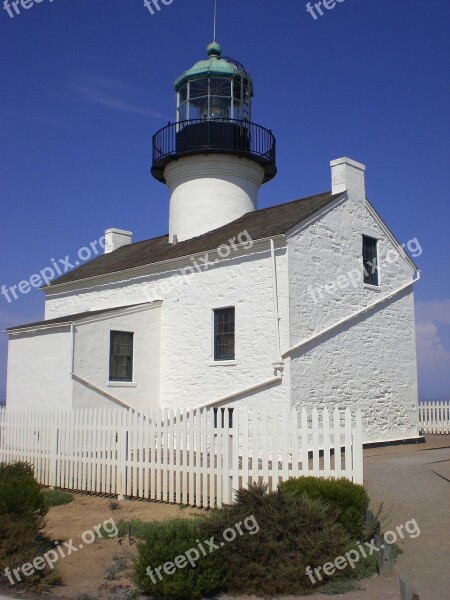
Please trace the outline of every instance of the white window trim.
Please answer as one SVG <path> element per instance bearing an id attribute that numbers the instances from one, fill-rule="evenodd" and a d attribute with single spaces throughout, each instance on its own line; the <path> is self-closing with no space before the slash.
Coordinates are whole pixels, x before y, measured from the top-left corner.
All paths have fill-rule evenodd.
<path id="1" fill-rule="evenodd" d="M 225 304 L 227 305 L 220 304 L 213 306 L 210 312 L 211 326 L 212 335 L 211 338 L 211 353 L 210 358 L 208 362 L 209 366 L 232 366 L 237 363 L 236 354 L 236 333 L 237 311 L 237 303 L 235 304 Z M 215 360 L 215 310 L 234 308 L 235 312 L 235 344 L 234 348 L 235 354 L 235 358 L 227 360 Z"/>
<path id="2" fill-rule="evenodd" d="M 207 362 L 208 366 L 214 367 L 215 366 L 226 366 L 224 367 L 231 366 L 235 366 L 238 364 L 236 360 L 232 359 L 228 360 L 211 360 Z"/>
<path id="3" fill-rule="evenodd" d="M 137 387 L 137 382 L 132 381 L 109 380 L 110 368 L 110 357 L 111 345 L 110 347 L 111 333 L 112 331 L 124 333 L 133 333 L 133 353 L 132 374 L 134 379 L 135 373 L 134 369 L 135 367 L 135 349 L 136 333 L 135 331 L 131 331 L 122 326 L 118 326 L 117 328 L 113 328 L 111 324 L 111 327 L 105 331 L 105 335 L 107 347 L 106 367 L 107 387 Z"/>
<path id="4" fill-rule="evenodd" d="M 371 284 L 364 283 L 364 262 L 363 265 L 363 289 L 369 289 L 375 291 L 381 291 L 382 287 L 382 271 L 380 258 L 381 254 L 382 244 L 379 234 L 375 235 L 375 232 L 371 233 L 367 232 L 371 230 L 363 229 L 361 236 L 361 242 L 365 236 L 376 240 L 376 248 L 377 268 L 378 284 L 379 285 L 375 286 Z M 363 258 L 361 255 L 361 261 Z"/>
<path id="5" fill-rule="evenodd" d="M 364 289 L 367 289 L 376 292 L 381 292 L 382 290 L 381 285 L 376 286 L 369 284 L 364 283 L 363 286 Z"/>

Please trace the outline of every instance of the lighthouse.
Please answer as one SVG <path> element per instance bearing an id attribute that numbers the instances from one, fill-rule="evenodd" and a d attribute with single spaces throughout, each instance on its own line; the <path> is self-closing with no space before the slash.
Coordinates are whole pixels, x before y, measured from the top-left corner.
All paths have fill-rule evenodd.
<path id="1" fill-rule="evenodd" d="M 167 185 L 170 194 L 169 215 L 169 241 L 173 243 L 202 235 L 257 209 L 258 191 L 262 184 L 271 180 L 276 174 L 276 140 L 271 131 L 251 121 L 253 82 L 251 76 L 239 62 L 222 56 L 221 46 L 214 42 L 207 46 L 207 57 L 179 76 L 175 81 L 176 103 L 176 120 L 158 131 L 153 137 L 153 151 L 152 174 L 157 180 Z"/>

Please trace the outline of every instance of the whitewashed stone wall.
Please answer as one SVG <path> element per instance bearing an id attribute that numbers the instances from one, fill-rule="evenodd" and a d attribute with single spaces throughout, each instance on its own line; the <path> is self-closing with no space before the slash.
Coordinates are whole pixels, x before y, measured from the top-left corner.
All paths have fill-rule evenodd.
<path id="1" fill-rule="evenodd" d="M 91 282 L 80 289 L 55 287 L 47 290 L 46 319 L 82 312 L 162 300 L 159 376 L 159 407 L 164 408 L 186 408 L 210 403 L 273 377 L 276 355 L 272 268 L 269 245 L 267 241 L 235 253 L 204 270 L 180 277 L 180 268 L 193 265 L 188 257 L 157 273 L 153 265 L 132 275 L 112 276 Z M 387 295 L 413 279 L 414 269 L 370 210 L 365 200 L 363 166 L 341 158 L 333 168 L 333 188 L 335 192 L 348 191 L 330 207 L 326 207 L 306 224 L 292 230 L 276 252 L 281 346 L 282 352 Z M 294 352 L 286 359 L 282 383 L 240 396 L 229 404 L 251 406 L 317 406 L 362 407 L 366 429 L 366 442 L 415 437 L 417 433 L 417 386 L 413 290 L 408 289 L 367 313 Z M 213 309 L 236 306 L 236 360 L 219 364 L 213 360 Z M 365 286 L 362 279 L 362 234 L 379 238 L 380 288 Z M 136 389 L 118 390 L 114 394 L 129 404 L 150 407 L 154 401 L 149 387 L 148 397 L 137 397 Z M 95 344 L 95 351 L 89 358 L 93 366 L 105 360 L 105 347 Z M 81 404 L 97 402 L 94 397 L 82 397 L 76 384 L 75 393 Z M 93 328 L 86 340 L 97 334 Z M 104 400 L 99 398 L 98 405 L 104 405 Z"/>
<path id="2" fill-rule="evenodd" d="M 71 336 L 70 327 L 66 326 L 39 331 L 11 335 L 8 348 L 7 390 L 7 407 L 13 409 L 70 409 L 72 404 L 71 357 Z"/>
<path id="3" fill-rule="evenodd" d="M 208 403 L 274 377 L 275 345 L 275 325 L 273 309 L 273 285 L 269 243 L 263 248 L 256 251 L 251 249 L 247 255 L 232 256 L 200 273 L 194 272 L 183 278 L 177 276 L 177 271 L 146 275 L 131 280 L 97 285 L 90 284 L 89 288 L 61 293 L 55 290 L 48 292 L 46 307 L 46 319 L 76 313 L 152 301 L 161 299 L 160 406 L 166 408 L 191 407 Z M 213 308 L 236 306 L 236 361 L 217 364 L 213 359 Z M 279 248 L 277 252 L 278 285 L 280 314 L 281 346 L 286 347 L 289 339 L 288 276 L 286 248 Z M 240 405 L 273 406 L 276 402 L 289 407 L 289 370 L 287 366 L 282 382 L 239 399 Z"/>
<path id="4" fill-rule="evenodd" d="M 256 209 L 258 192 L 264 177 L 264 169 L 257 163 L 244 157 L 220 155 L 196 155 L 170 162 L 166 167 L 164 173 L 170 193 L 169 236 L 170 241 L 175 234 L 179 241 L 191 238 L 213 230 L 233 221 L 243 215 Z"/>
<path id="5" fill-rule="evenodd" d="M 313 341 L 292 354 L 291 373 L 292 402 L 296 406 L 362 406 L 366 430 L 366 441 L 390 440 L 417 436 L 417 381 L 413 292 L 412 287 L 370 312 Z M 348 199 L 339 203 L 300 232 L 291 231 L 288 237 L 290 296 L 291 345 L 296 344 L 394 291 L 413 279 L 414 269 L 397 250 L 390 239 L 371 215 L 364 200 L 350 193 Z M 379 239 L 379 249 L 381 286 L 379 291 L 362 284 L 362 234 L 371 235 Z M 351 272 L 355 285 L 348 279 Z M 360 276 L 357 282 L 355 275 L 359 270 Z"/>
<path id="6" fill-rule="evenodd" d="M 156 306 L 148 305 L 122 313 L 122 311 L 98 315 L 89 320 L 85 320 L 75 325 L 74 373 L 93 385 L 134 408 L 149 409 L 157 409 L 159 405 L 160 361 L 160 307 L 156 302 Z M 111 330 L 133 332 L 133 382 L 109 382 L 110 334 Z M 114 406 L 111 401 L 83 383 L 74 379 L 73 408 L 93 407 L 109 407 Z"/>

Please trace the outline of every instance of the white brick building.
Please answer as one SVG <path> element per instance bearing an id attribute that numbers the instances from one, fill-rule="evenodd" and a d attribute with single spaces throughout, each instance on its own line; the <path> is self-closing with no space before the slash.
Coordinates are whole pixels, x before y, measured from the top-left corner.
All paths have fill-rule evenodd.
<path id="1" fill-rule="evenodd" d="M 210 44 L 207 57 L 177 79 L 177 122 L 154 135 L 153 175 L 170 189 L 169 235 L 131 244 L 130 232 L 107 230 L 105 254 L 57 279 L 46 287 L 45 321 L 9 329 L 7 407 L 61 408 L 121 405 L 135 408 L 256 405 L 363 407 L 366 442 L 417 438 L 417 387 L 413 285 L 419 274 L 412 262 L 365 197 L 364 166 L 344 157 L 331 163 L 332 191 L 257 211 L 258 188 L 275 175 L 275 140 L 270 132 L 251 122 L 252 80 L 240 63 L 222 58 L 219 45 Z"/>

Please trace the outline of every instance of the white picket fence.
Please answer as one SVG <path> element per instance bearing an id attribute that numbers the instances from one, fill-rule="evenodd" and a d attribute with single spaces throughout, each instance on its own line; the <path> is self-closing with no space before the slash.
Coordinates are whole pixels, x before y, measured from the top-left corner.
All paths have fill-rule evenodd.
<path id="1" fill-rule="evenodd" d="M 419 402 L 419 425 L 420 433 L 437 434 L 450 434 L 450 400 L 445 401 L 425 402 Z"/>
<path id="2" fill-rule="evenodd" d="M 305 411 L 250 410 L 221 408 L 184 411 L 163 410 L 155 413 L 108 409 L 79 409 L 66 412 L 0 410 L 0 462 L 26 461 L 34 466 L 36 477 L 41 484 L 67 489 L 134 497 L 205 507 L 221 506 L 232 501 L 233 491 L 259 481 L 267 482 L 272 490 L 280 481 L 302 475 L 349 479 L 361 484 L 363 480 L 362 436 L 361 412 L 317 410 Z"/>

